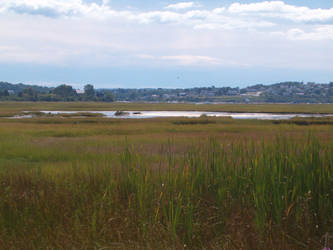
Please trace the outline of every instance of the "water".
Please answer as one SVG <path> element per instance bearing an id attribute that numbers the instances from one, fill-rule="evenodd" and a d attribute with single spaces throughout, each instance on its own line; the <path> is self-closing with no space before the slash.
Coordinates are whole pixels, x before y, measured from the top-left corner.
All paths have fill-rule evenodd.
<path id="1" fill-rule="evenodd" d="M 193 117 L 191 118 L 199 117 L 203 115 L 210 117 L 231 117 L 234 119 L 248 119 L 271 120 L 283 120 L 290 119 L 296 117 L 320 117 L 331 116 L 333 115 L 313 114 L 294 114 L 260 113 L 245 113 L 223 112 L 213 112 L 191 111 L 123 111 L 127 113 L 120 115 L 115 115 L 116 111 L 40 111 L 44 113 L 57 114 L 65 113 L 63 114 L 81 113 L 98 113 L 102 114 L 107 118 L 116 118 L 137 119 L 152 118 L 175 117 Z"/>

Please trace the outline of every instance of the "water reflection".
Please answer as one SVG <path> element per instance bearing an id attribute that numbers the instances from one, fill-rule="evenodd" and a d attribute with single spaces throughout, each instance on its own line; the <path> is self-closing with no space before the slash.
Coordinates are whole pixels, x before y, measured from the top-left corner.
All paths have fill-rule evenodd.
<path id="1" fill-rule="evenodd" d="M 330 116 L 332 115 L 314 114 L 288 114 L 266 113 L 245 113 L 223 112 L 213 112 L 191 111 L 127 111 L 123 112 L 117 111 L 41 111 L 42 113 L 57 114 L 91 113 L 98 113 L 102 114 L 107 118 L 119 118 L 136 119 L 151 118 L 174 117 L 192 117 L 192 118 L 204 116 L 213 117 L 231 117 L 234 119 L 248 119 L 271 120 L 275 120 L 290 119 L 296 117 L 321 117 Z"/>

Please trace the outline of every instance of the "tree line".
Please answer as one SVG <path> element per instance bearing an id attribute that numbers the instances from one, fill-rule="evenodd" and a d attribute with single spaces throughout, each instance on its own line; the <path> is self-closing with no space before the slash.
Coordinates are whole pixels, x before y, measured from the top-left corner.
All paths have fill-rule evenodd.
<path id="1" fill-rule="evenodd" d="M 13 84 L 8 85 L 8 83 L 1 83 L 0 86 L 6 84 L 7 88 L 0 89 L 0 100 L 17 101 L 89 101 L 110 102 L 114 102 L 114 97 L 111 91 L 107 90 L 95 90 L 93 85 L 89 84 L 84 86 L 84 91 L 81 93 L 75 90 L 72 86 L 64 84 L 58 86 L 54 88 L 46 88 L 40 89 L 33 86 L 25 85 L 21 84 L 20 88 L 15 89 L 15 85 Z M 8 86 L 12 87 L 16 90 L 9 90 Z"/>

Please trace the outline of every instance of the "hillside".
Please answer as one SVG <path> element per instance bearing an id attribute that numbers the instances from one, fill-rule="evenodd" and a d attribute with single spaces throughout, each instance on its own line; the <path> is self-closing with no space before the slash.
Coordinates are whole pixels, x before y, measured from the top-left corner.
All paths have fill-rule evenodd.
<path id="1" fill-rule="evenodd" d="M 6 90 L 8 91 L 12 91 L 16 94 L 17 94 L 23 91 L 24 89 L 31 88 L 36 91 L 42 93 L 47 93 L 51 91 L 52 89 L 52 88 L 35 85 L 29 85 L 21 83 L 17 84 L 14 84 L 6 82 L 0 82 L 0 90 L 2 91 Z"/>
<path id="2" fill-rule="evenodd" d="M 272 84 L 257 84 L 243 88 L 235 87 L 217 87 L 213 86 L 209 87 L 183 88 L 174 89 L 162 88 L 151 88 L 129 89 L 124 88 L 112 89 L 95 89 L 91 84 L 85 85 L 85 92 L 75 90 L 72 86 L 63 84 L 53 88 L 23 84 L 13 84 L 6 82 L 0 82 L 0 100 L 5 101 L 104 101 L 109 102 L 114 101 L 147 102 L 193 102 L 198 103 L 202 102 L 213 103 L 333 103 L 333 82 L 327 83 L 313 83 L 293 82 L 284 82 Z"/>

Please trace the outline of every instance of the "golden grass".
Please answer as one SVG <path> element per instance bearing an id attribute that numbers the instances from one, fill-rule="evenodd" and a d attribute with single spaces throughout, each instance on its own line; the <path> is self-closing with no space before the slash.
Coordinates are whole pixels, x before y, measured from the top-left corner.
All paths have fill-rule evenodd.
<path id="1" fill-rule="evenodd" d="M 83 118 L 68 118 L 51 117 L 28 119 L 0 119 L 0 245 L 5 249 L 166 249 L 203 249 L 302 249 L 319 249 L 321 236 L 331 228 L 332 218 L 328 215 L 332 212 L 333 127 L 332 123 L 309 123 L 305 126 L 294 123 L 275 123 L 271 121 L 245 120 L 234 120 L 227 118 L 176 118 L 137 120 L 107 119 L 99 117 Z M 56 110 L 65 104 L 52 104 Z M 42 109 L 39 103 L 35 110 Z M 17 106 L 16 112 L 23 106 Z"/>
<path id="2" fill-rule="evenodd" d="M 123 103 L 119 102 L 109 103 L 87 102 L 0 102 L 0 114 L 4 114 L 6 115 L 15 113 L 16 114 L 23 111 L 41 111 L 39 110 L 61 111 L 114 111 L 118 110 L 123 111 L 129 110 L 146 111 L 157 111 L 155 110 L 164 111 L 212 111 L 235 112 L 259 112 L 282 113 L 333 113 L 333 104 L 199 104 L 201 105 L 181 103 L 180 104 L 162 103 Z"/>

